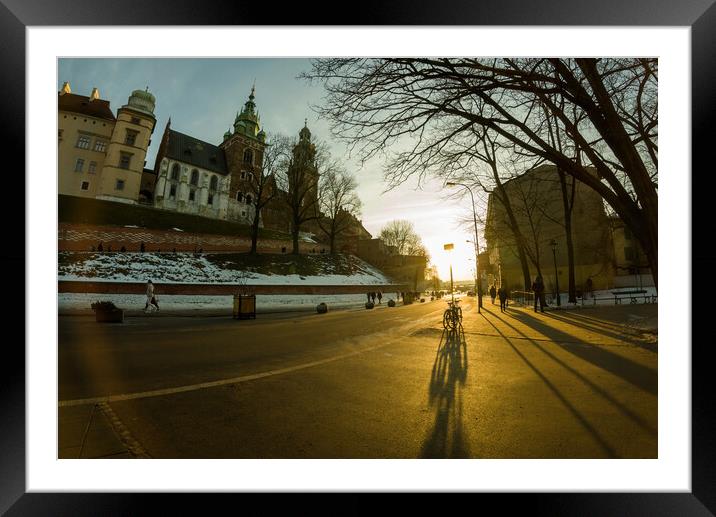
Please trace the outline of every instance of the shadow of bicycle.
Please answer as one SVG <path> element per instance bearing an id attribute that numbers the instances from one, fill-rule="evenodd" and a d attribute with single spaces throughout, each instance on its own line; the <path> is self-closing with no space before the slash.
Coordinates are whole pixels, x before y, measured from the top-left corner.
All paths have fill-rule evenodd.
<path id="1" fill-rule="evenodd" d="M 435 419 L 432 429 L 423 444 L 421 458 L 465 458 L 469 456 L 462 420 L 462 405 L 461 388 L 467 379 L 468 363 L 466 340 L 463 328 L 459 326 L 455 329 L 446 329 L 442 333 L 431 374 L 429 386 L 429 405 L 435 408 Z"/>

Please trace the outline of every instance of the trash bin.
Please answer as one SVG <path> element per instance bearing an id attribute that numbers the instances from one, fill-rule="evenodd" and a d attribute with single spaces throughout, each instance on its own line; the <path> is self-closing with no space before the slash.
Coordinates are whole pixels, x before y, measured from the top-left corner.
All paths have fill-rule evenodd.
<path id="1" fill-rule="evenodd" d="M 244 319 L 256 319 L 256 295 L 234 295 L 233 314 L 233 318 L 241 320 Z"/>

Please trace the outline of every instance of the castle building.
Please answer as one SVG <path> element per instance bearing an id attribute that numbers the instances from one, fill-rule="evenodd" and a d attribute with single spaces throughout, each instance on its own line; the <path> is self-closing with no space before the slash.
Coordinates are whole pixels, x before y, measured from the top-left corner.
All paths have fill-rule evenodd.
<path id="1" fill-rule="evenodd" d="M 66 81 L 58 95 L 58 186 L 60 194 L 103 199 L 135 204 L 139 198 L 147 152 L 156 121 L 154 116 L 155 98 L 148 90 L 134 90 L 127 103 L 119 109 L 116 118 L 111 110 L 109 101 L 100 99 L 99 92 L 95 87 L 89 96 L 72 94 L 70 84 Z"/>

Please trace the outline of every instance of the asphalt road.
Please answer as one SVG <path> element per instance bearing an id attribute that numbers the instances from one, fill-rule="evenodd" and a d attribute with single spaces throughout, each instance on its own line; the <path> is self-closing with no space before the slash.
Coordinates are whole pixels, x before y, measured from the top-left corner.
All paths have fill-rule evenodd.
<path id="1" fill-rule="evenodd" d="M 114 457 L 198 458 L 657 458 L 657 347 L 654 335 L 623 324 L 656 316 L 656 305 L 539 313 L 513 307 L 504 315 L 486 299 L 484 314 L 477 315 L 473 299 L 463 299 L 464 333 L 446 336 L 441 326 L 444 301 L 370 310 L 352 310 L 315 314 L 269 315 L 245 322 L 224 318 L 148 317 L 128 318 L 124 324 L 98 324 L 90 317 L 60 317 L 58 350 L 60 457 L 75 457 L 77 438 L 94 406 L 102 411 L 93 417 L 98 441 L 119 435 L 128 452 Z"/>

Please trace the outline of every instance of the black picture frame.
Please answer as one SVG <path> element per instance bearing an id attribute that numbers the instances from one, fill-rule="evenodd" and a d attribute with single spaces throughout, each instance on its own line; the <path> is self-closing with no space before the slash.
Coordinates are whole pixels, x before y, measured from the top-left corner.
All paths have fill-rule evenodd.
<path id="1" fill-rule="evenodd" d="M 693 0 L 674 2 L 667 0 L 605 0 L 601 2 L 548 0 L 531 3 L 516 0 L 452 1 L 435 4 L 401 0 L 388 3 L 364 2 L 350 15 L 335 16 L 335 2 L 292 2 L 278 9 L 256 2 L 209 0 L 200 3 L 184 0 L 137 1 L 77 0 L 70 3 L 44 0 L 1 0 L 0 5 L 0 60 L 5 79 L 0 81 L 2 120 L 12 127 L 5 136 L 6 149 L 12 149 L 15 170 L 25 170 L 24 152 L 26 94 L 25 89 L 26 26 L 140 25 L 276 25 L 293 24 L 360 25 L 520 25 L 682 26 L 691 28 L 692 56 L 692 163 L 707 166 L 706 152 L 713 147 L 716 73 L 716 7 L 711 0 Z M 712 376 L 708 359 L 709 340 L 692 342 L 692 491 L 688 493 L 474 494 L 468 504 L 477 512 L 476 502 L 493 501 L 500 505 L 500 514 L 526 505 L 534 515 L 714 515 L 716 511 L 716 435 L 713 424 L 714 409 Z M 16 340 L 3 349 L 0 440 L 0 511 L 9 515 L 130 515 L 148 513 L 148 501 L 165 505 L 169 497 L 186 511 L 191 509 L 183 495 L 177 497 L 164 494 L 113 494 L 26 493 L 25 424 L 25 353 Z M 16 225 L 15 245 L 1 253 L 4 267 L 25 271 L 24 226 Z M 342 501 L 338 514 L 366 513 L 381 501 L 352 494 Z M 693 189 L 693 206 L 709 206 L 713 174 L 701 174 L 698 189 Z M 694 270 L 711 271 L 715 256 L 706 248 L 692 253 Z M 693 235 L 710 235 L 707 219 L 693 216 Z M 291 502 L 294 515 L 314 506 L 315 496 Z M 693 305 L 693 325 L 707 320 L 706 306 Z M 20 292 L 20 275 L 7 279 L 6 292 Z M 426 509 L 426 501 L 419 495 L 411 496 L 412 503 Z M 691 278 L 686 281 L 691 294 Z M 673 344 L 688 347 L 691 343 Z M 10 220 L 6 207 L 6 222 Z"/>

